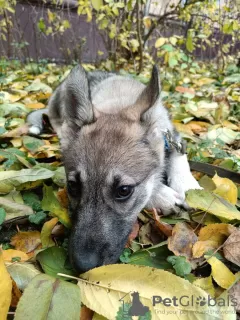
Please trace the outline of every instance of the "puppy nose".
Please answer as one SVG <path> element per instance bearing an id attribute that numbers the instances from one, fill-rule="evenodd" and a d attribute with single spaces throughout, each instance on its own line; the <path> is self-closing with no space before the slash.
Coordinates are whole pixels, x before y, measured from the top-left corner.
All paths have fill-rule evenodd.
<path id="1" fill-rule="evenodd" d="M 72 262 L 73 262 L 74 267 L 79 273 L 83 273 L 92 269 L 102 264 L 99 262 L 99 258 L 97 254 L 93 253 L 86 253 L 84 256 L 84 254 L 73 256 Z"/>

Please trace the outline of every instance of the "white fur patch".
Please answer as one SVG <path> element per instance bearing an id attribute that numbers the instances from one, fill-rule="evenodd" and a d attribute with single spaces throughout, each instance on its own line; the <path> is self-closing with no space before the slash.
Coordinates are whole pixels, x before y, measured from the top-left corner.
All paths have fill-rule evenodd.
<path id="1" fill-rule="evenodd" d="M 171 159 L 168 177 L 168 183 L 170 187 L 178 193 L 179 193 L 182 198 L 185 198 L 185 192 L 191 189 L 202 189 L 192 175 L 190 169 L 188 161 L 186 155 L 174 155 Z"/>
<path id="2" fill-rule="evenodd" d="M 29 133 L 36 135 L 39 135 L 41 133 L 41 129 L 39 127 L 35 126 L 31 126 L 29 129 Z"/>

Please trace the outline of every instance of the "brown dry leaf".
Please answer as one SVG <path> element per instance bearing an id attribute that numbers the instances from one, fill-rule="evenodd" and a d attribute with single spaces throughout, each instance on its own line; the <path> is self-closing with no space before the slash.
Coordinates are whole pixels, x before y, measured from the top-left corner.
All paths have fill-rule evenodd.
<path id="1" fill-rule="evenodd" d="M 192 130 L 195 134 L 198 134 L 203 132 L 207 132 L 207 130 L 210 125 L 211 124 L 201 121 L 192 121 L 186 124 L 186 126 Z"/>
<path id="2" fill-rule="evenodd" d="M 93 311 L 87 307 L 86 306 L 82 306 L 81 309 L 80 319 L 83 320 L 92 320 L 94 312 L 95 311 Z"/>
<path id="3" fill-rule="evenodd" d="M 50 247 L 55 245 L 55 242 L 53 241 L 51 236 L 52 232 L 53 229 L 58 222 L 58 218 L 55 217 L 48 221 L 44 223 L 44 224 L 41 231 L 41 237 L 42 247 L 45 248 Z"/>
<path id="4" fill-rule="evenodd" d="M 235 306 L 236 311 L 239 312 L 240 312 L 240 281 L 237 281 L 232 287 L 229 291 L 229 295 L 233 297 L 235 300 L 237 304 L 237 306 Z M 240 273 L 239 271 L 236 275 L 235 273 L 235 277 L 239 279 L 240 277 Z"/>
<path id="5" fill-rule="evenodd" d="M 57 196 L 58 200 L 60 203 L 62 207 L 67 208 L 68 208 L 68 198 L 66 188 L 62 188 L 64 189 L 60 189 L 57 193 Z"/>
<path id="6" fill-rule="evenodd" d="M 150 222 L 149 222 L 145 224 L 140 228 L 139 233 L 139 240 L 141 244 L 148 245 L 153 245 L 153 243 L 151 237 L 151 226 Z"/>
<path id="7" fill-rule="evenodd" d="M 128 238 L 128 241 L 126 245 L 125 246 L 125 247 L 129 247 L 132 241 L 133 240 L 137 237 L 139 230 L 140 227 L 138 222 L 136 221 Z"/>
<path id="8" fill-rule="evenodd" d="M 186 93 L 195 94 L 195 90 L 193 88 L 189 88 L 180 86 L 177 86 L 175 89 L 175 91 L 182 93 Z"/>
<path id="9" fill-rule="evenodd" d="M 161 220 L 158 214 L 156 209 L 154 207 L 153 209 L 153 217 L 155 221 L 155 224 L 161 233 L 162 233 L 168 237 L 170 237 L 172 234 L 173 227 L 169 224 L 161 221 Z"/>
<path id="10" fill-rule="evenodd" d="M 13 245 L 16 249 L 24 252 L 27 253 L 31 252 L 38 248 L 41 243 L 41 239 L 40 237 L 41 235 L 39 231 L 29 231 L 25 232 L 19 232 L 14 236 L 11 239 L 11 245 Z"/>
<path id="11" fill-rule="evenodd" d="M 21 298 L 22 294 L 20 290 L 18 288 L 16 283 L 12 278 L 12 294 L 11 307 L 12 307 L 16 308 L 20 298 Z"/>
<path id="12" fill-rule="evenodd" d="M 27 103 L 26 106 L 27 108 L 32 109 L 42 109 L 46 107 L 43 103 Z"/>
<path id="13" fill-rule="evenodd" d="M 215 250 L 222 245 L 229 235 L 235 231 L 236 229 L 235 227 L 229 224 L 224 223 L 221 223 L 217 224 L 211 224 L 201 229 L 199 234 L 198 241 L 194 244 L 192 252 L 193 252 L 193 257 L 195 258 L 199 258 L 204 255 L 207 251 L 211 250 Z"/>
<path id="14" fill-rule="evenodd" d="M 225 258 L 230 261 L 239 266 L 240 268 L 240 230 L 238 229 L 237 229 L 230 235 L 224 244 L 223 250 Z"/>
<path id="15" fill-rule="evenodd" d="M 8 131 L 1 135 L 1 138 L 12 138 L 19 137 L 19 136 L 28 134 L 29 128 L 30 127 L 26 124 L 23 125 L 14 129 L 10 131 Z"/>
<path id="16" fill-rule="evenodd" d="M 173 120 L 174 124 L 174 125 L 177 131 L 183 133 L 187 134 L 191 136 L 195 135 L 194 134 L 194 133 L 190 127 L 189 127 L 185 124 L 174 121 Z"/>
<path id="17" fill-rule="evenodd" d="M 177 256 L 184 256 L 191 260 L 192 256 L 192 249 L 193 245 L 197 242 L 197 237 L 192 228 L 186 223 L 182 222 L 183 223 L 177 223 L 174 227 L 172 232 L 172 236 L 168 238 L 168 248 Z"/>
<path id="18" fill-rule="evenodd" d="M 11 249 L 7 249 L 2 251 L 3 260 L 9 262 L 13 262 L 15 258 L 20 258 L 17 260 L 20 260 L 22 262 L 26 261 L 30 258 L 29 257 L 25 252 L 18 250 Z"/>

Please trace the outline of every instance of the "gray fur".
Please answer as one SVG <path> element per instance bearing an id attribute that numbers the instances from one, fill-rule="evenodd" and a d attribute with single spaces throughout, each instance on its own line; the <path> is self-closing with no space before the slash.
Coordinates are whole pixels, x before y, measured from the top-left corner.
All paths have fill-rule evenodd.
<path id="1" fill-rule="evenodd" d="M 175 151 L 171 152 L 167 160 L 164 145 L 163 131 L 169 130 L 174 135 L 174 129 L 167 112 L 160 100 L 160 84 L 158 68 L 154 67 L 149 85 L 145 86 L 132 78 L 101 72 L 92 72 L 88 74 L 79 66 L 74 68 L 66 80 L 56 90 L 49 101 L 49 114 L 51 123 L 61 139 L 61 146 L 68 184 L 69 210 L 71 214 L 73 223 L 70 239 L 69 251 L 71 260 L 77 270 L 84 271 L 104 264 L 113 263 L 117 261 L 130 233 L 138 214 L 144 207 L 160 209 L 166 215 L 173 212 L 178 213 L 181 206 L 186 207 L 185 200 L 185 191 L 191 188 L 199 188 L 198 184 L 191 175 L 186 155 L 179 154 Z M 134 186 L 134 191 L 128 200 L 120 201 L 115 198 L 118 186 Z M 163 173 L 167 173 L 167 184 L 163 182 Z"/>

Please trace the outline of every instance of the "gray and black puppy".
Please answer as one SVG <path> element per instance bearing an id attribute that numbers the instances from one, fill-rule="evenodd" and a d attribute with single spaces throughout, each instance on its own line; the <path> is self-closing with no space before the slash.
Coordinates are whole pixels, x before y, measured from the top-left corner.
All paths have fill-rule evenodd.
<path id="1" fill-rule="evenodd" d="M 190 189 L 199 189 L 199 185 L 191 174 L 186 155 L 181 149 L 181 139 L 175 132 L 167 112 L 160 99 L 160 80 L 157 66 L 153 67 L 151 79 L 147 86 L 131 78 L 99 71 L 87 73 L 82 66 L 76 66 L 55 91 L 49 101 L 48 110 L 37 111 L 29 115 L 28 120 L 31 125 L 30 132 L 37 134 L 42 131 L 41 114 L 47 111 L 52 125 L 60 139 L 62 152 L 67 179 L 67 188 L 69 200 L 69 210 L 72 218 L 73 226 L 71 231 L 69 251 L 71 260 L 76 269 L 82 272 L 101 265 L 114 263 L 118 260 L 139 213 L 144 208 L 156 208 L 161 210 L 163 214 L 167 215 L 173 212 L 178 213 L 181 206 L 186 207 L 185 198 L 185 192 Z"/>

